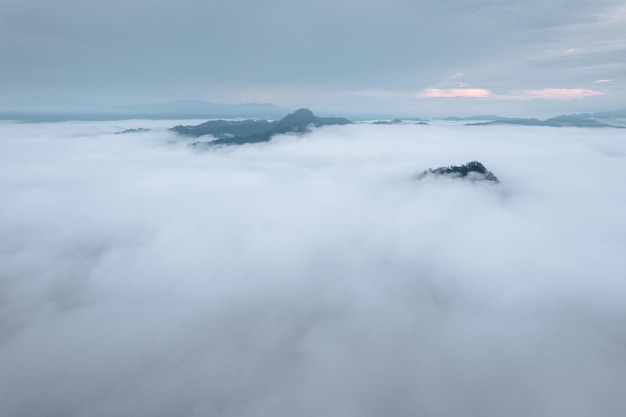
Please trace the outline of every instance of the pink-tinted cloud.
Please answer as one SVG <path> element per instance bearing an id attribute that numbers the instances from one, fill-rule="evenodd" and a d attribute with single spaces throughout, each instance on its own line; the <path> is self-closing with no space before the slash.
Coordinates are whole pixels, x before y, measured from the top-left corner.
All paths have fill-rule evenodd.
<path id="1" fill-rule="evenodd" d="M 550 88 L 543 88 L 545 89 L 533 90 L 525 90 L 502 96 L 497 97 L 512 100 L 531 100 L 535 99 L 556 100 L 570 100 L 581 99 L 587 97 L 604 94 L 601 92 L 588 89 L 572 89 Z"/>
<path id="2" fill-rule="evenodd" d="M 458 88 L 446 89 L 428 88 L 419 93 L 418 93 L 417 97 L 422 98 L 487 98 L 493 96 L 489 90 L 483 89 Z"/>
<path id="3" fill-rule="evenodd" d="M 417 94 L 416 97 L 421 98 L 472 98 L 483 99 L 487 98 L 503 100 L 574 100 L 603 94 L 602 92 L 589 89 L 546 88 L 542 89 L 516 91 L 506 94 L 493 94 L 490 90 L 479 88 L 452 88 L 448 89 L 428 88 Z M 606 82 L 608 81 L 600 80 Z"/>

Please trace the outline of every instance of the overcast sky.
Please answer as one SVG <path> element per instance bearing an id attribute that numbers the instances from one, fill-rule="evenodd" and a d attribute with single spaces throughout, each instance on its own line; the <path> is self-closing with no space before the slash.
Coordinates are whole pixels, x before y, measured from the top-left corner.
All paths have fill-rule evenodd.
<path id="1" fill-rule="evenodd" d="M 305 106 L 328 111 L 393 111 L 406 114 L 471 113 L 485 112 L 543 114 L 562 111 L 605 110 L 624 107 L 626 63 L 626 6 L 622 0 L 517 1 L 491 0 L 418 1 L 400 0 L 275 0 L 259 1 L 141 0 L 79 1 L 1 0 L 0 7 L 0 100 L 4 107 L 19 107 L 29 102 L 75 100 L 104 105 L 191 99 L 230 103 L 251 102 L 270 102 L 287 107 Z"/>

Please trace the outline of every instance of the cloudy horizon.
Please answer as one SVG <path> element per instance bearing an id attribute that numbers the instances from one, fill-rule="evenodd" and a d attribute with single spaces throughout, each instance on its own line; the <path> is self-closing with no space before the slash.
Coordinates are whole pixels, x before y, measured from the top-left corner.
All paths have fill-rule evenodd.
<path id="1" fill-rule="evenodd" d="M 626 61 L 626 6 L 618 0 L 541 2 L 532 0 L 516 3 L 488 0 L 446 2 L 368 1 L 273 1 L 261 3 L 244 0 L 229 3 L 185 1 L 83 3 L 75 0 L 46 3 L 11 0 L 0 3 L 0 87 L 2 108 L 29 107 L 46 101 L 51 106 L 84 102 L 100 106 L 190 100 L 230 103 L 269 102 L 288 108 L 309 107 L 326 112 L 388 112 L 403 115 L 464 115 L 499 112 L 506 116 L 546 116 L 562 113 L 614 110 L 624 108 Z"/>

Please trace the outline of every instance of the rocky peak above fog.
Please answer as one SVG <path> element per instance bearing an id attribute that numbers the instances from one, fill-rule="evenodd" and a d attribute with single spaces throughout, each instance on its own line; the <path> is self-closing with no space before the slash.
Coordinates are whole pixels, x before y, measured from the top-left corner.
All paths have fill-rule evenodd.
<path id="1" fill-rule="evenodd" d="M 454 178 L 466 178 L 471 180 L 472 182 L 477 181 L 491 181 L 499 184 L 498 178 L 491 172 L 486 169 L 483 164 L 477 161 L 472 161 L 459 166 L 453 166 L 441 167 L 434 169 L 430 169 L 426 170 L 419 175 L 417 179 L 422 179 L 428 176 L 444 176 Z"/>

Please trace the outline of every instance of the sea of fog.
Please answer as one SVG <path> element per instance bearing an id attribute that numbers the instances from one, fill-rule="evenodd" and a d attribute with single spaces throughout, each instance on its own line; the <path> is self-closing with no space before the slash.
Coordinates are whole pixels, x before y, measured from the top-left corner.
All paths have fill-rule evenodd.
<path id="1" fill-rule="evenodd" d="M 268 143 L 231 147 L 193 147 L 166 129 L 180 121 L 118 121 L 112 122 L 0 123 L 0 415 L 14 417 L 207 417 L 380 417 L 424 416 L 429 417 L 597 417 L 626 415 L 626 140 L 621 129 L 583 129 L 500 126 L 468 127 L 452 124 L 377 126 L 365 124 L 322 128 L 306 136 L 280 136 Z M 501 180 L 499 184 L 444 178 L 415 179 L 424 169 L 479 160 Z M 152 129 L 146 132 L 114 134 L 138 126 Z"/>

